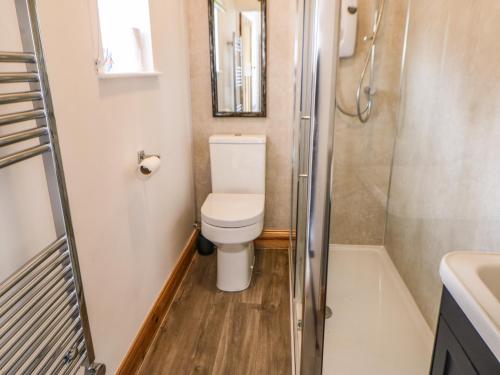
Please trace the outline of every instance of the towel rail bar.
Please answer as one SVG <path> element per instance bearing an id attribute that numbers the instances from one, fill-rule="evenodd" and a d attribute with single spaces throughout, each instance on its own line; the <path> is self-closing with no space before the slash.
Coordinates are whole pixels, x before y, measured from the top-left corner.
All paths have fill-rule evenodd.
<path id="1" fill-rule="evenodd" d="M 58 341 L 47 355 L 45 360 L 41 361 L 38 366 L 34 368 L 33 372 L 39 374 L 52 374 L 53 372 L 49 370 L 57 365 L 62 359 L 72 348 L 80 339 L 83 339 L 83 332 L 80 325 L 80 327 L 76 333 L 70 330 L 62 337 Z"/>
<path id="2" fill-rule="evenodd" d="M 69 366 L 63 374 L 63 375 L 67 375 L 71 374 L 74 375 L 78 372 L 80 367 L 84 365 L 84 363 L 88 361 L 88 358 L 87 353 L 85 348 L 84 348 L 80 355 L 82 356 L 80 358 L 77 362 L 76 360 L 72 363 Z"/>
<path id="3" fill-rule="evenodd" d="M 80 323 L 79 318 L 75 319 L 75 314 L 77 311 L 76 305 L 74 306 L 65 306 L 59 315 L 54 316 L 51 320 L 48 320 L 38 334 L 30 338 L 23 347 L 21 351 L 16 353 L 3 367 L 7 369 L 5 374 L 31 373 L 25 371 L 26 368 L 39 363 L 38 361 L 44 358 L 54 340 L 58 338 L 63 333 L 68 330 L 73 326 L 77 327 Z"/>
<path id="4" fill-rule="evenodd" d="M 0 105 L 23 102 L 34 101 L 38 101 L 43 99 L 41 91 L 25 91 L 27 92 L 22 92 L 10 93 L 0 94 Z"/>
<path id="5" fill-rule="evenodd" d="M 4 72 L 0 73 L 0 84 L 11 83 L 24 83 L 37 82 L 39 81 L 39 77 L 38 73 L 34 72 Z"/>
<path id="6" fill-rule="evenodd" d="M 47 355 L 54 346 L 61 338 L 65 333 L 74 331 L 77 332 L 81 327 L 81 323 L 79 318 L 75 319 L 77 312 L 76 305 L 67 316 L 62 320 L 62 324 L 58 323 L 53 331 L 48 330 L 43 335 L 38 338 L 38 342 L 33 349 L 33 347 L 29 347 L 28 354 L 27 360 L 22 364 L 21 368 L 23 373 L 32 373 L 34 368 L 38 366 L 39 364 Z M 48 339 L 50 341 L 45 344 Z"/>
<path id="7" fill-rule="evenodd" d="M 73 287 L 73 280 L 65 280 L 71 275 L 69 264 L 65 269 L 60 271 L 57 275 L 57 279 L 48 280 L 44 281 L 38 293 L 36 293 L 30 301 L 20 309 L 16 311 L 3 322 L 0 328 L 0 340 L 4 341 L 11 336 L 6 334 L 16 329 L 18 329 L 21 323 L 32 318 L 32 317 L 37 310 L 46 304 L 46 297 L 48 292 L 53 289 L 65 286 L 66 284 L 67 288 L 66 289 L 69 293 Z M 67 284 L 71 283 L 71 287 Z"/>
<path id="8" fill-rule="evenodd" d="M 21 122 L 40 119 L 45 117 L 45 113 L 43 109 L 36 109 L 32 110 L 14 113 L 2 115 L 0 115 L 0 126 L 4 125 L 8 125 L 16 123 Z"/>
<path id="9" fill-rule="evenodd" d="M 18 132 L 10 134 L 4 136 L 0 136 L 0 147 L 1 147 L 28 140 L 31 139 L 47 135 L 49 130 L 45 127 L 39 127 L 37 128 L 31 129 Z"/>
<path id="10" fill-rule="evenodd" d="M 65 365 L 71 366 L 72 363 L 77 363 L 79 358 L 83 353 L 83 348 L 84 338 L 82 334 L 77 340 L 73 340 L 67 347 L 66 353 L 72 353 L 69 355 L 65 355 L 55 361 L 52 367 L 48 369 L 48 373 L 55 374 L 59 373 Z"/>
<path id="11" fill-rule="evenodd" d="M 36 63 L 36 58 L 35 54 L 31 53 L 23 52 L 9 52 L 1 51 L 0 54 L 0 62 L 13 63 Z"/>
<path id="12" fill-rule="evenodd" d="M 28 262 L 16 273 L 8 279 L 4 281 L 0 287 L 0 298 L 21 280 L 31 273 L 34 270 L 47 259 L 56 251 L 66 244 L 67 244 L 66 236 L 61 236 Z"/>
<path id="13" fill-rule="evenodd" d="M 39 330 L 41 325 L 57 310 L 63 308 L 65 300 L 71 300 L 75 298 L 75 294 L 73 290 L 68 296 L 68 289 L 63 286 L 52 293 L 43 309 L 34 312 L 24 326 L 18 328 L 18 330 L 11 330 L 5 339 L 0 350 L 0 360 L 2 360 L 7 354 L 16 348 L 23 345 L 27 338 L 31 337 Z"/>
<path id="14" fill-rule="evenodd" d="M 69 261 L 69 254 L 66 252 L 60 256 L 56 257 L 46 264 L 41 269 L 37 270 L 37 274 L 25 285 L 18 291 L 3 302 L 0 308 L 0 316 L 6 316 L 7 313 L 27 296 L 35 294 L 40 290 L 40 282 L 49 277 L 53 276 L 53 274 L 57 274 L 58 269 L 64 268 L 64 262 Z"/>
<path id="15" fill-rule="evenodd" d="M 26 362 L 22 360 L 33 355 L 48 338 L 57 334 L 59 328 L 71 320 L 71 313 L 75 310 L 75 306 L 68 305 L 66 304 L 52 312 L 48 319 L 42 322 L 36 335 L 28 337 L 23 341 L 21 346 L 0 361 L 0 368 L 6 369 L 7 374 L 11 373 L 15 374 L 20 373 L 19 368 Z"/>
<path id="16" fill-rule="evenodd" d="M 64 299 L 60 305 L 53 306 L 53 308 L 33 325 L 30 330 L 21 336 L 15 341 L 4 349 L 0 358 L 0 366 L 5 366 L 20 350 L 25 349 L 32 345 L 37 336 L 37 332 L 42 332 L 47 329 L 51 321 L 64 315 L 65 311 L 71 311 L 72 306 L 67 295 L 64 302 Z M 75 298 L 74 294 L 71 294 L 71 298 Z"/>
<path id="17" fill-rule="evenodd" d="M 0 158 L 0 168 L 3 168 L 13 164 L 44 153 L 51 150 L 50 144 L 47 143 L 37 146 L 5 156 Z"/>

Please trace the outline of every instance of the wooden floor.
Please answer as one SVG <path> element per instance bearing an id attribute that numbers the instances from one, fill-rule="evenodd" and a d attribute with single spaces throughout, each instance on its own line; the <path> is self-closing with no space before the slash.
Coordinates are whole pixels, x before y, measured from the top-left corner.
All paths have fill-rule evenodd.
<path id="1" fill-rule="evenodd" d="M 204 257 L 196 254 L 184 280 L 139 373 L 143 375 L 163 374 L 176 375 L 200 374 L 249 375 L 264 374 L 268 375 L 291 374 L 291 353 L 289 311 L 288 256 L 286 251 L 268 250 L 257 250 L 255 267 L 251 287 L 244 292 L 232 293 L 221 292 L 216 289 L 216 254 Z"/>

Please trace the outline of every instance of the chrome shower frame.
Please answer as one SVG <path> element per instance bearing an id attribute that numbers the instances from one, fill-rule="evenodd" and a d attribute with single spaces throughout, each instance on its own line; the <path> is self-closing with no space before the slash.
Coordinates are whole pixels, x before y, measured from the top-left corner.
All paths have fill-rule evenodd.
<path id="1" fill-rule="evenodd" d="M 294 190 L 293 212 L 296 212 L 296 225 L 291 228 L 296 230 L 295 249 L 296 268 L 294 274 L 295 287 L 294 294 L 294 308 L 301 310 L 294 313 L 295 374 L 300 375 L 318 375 L 322 373 L 323 344 L 325 320 L 327 271 L 328 262 L 330 217 L 332 197 L 332 170 L 336 75 L 338 60 L 338 45 L 340 0 L 302 0 L 301 13 L 303 29 L 297 34 L 302 35 L 302 45 L 298 47 L 298 52 L 302 54 L 302 59 L 297 64 L 298 81 L 300 85 L 295 113 L 294 170 L 293 178 Z"/>

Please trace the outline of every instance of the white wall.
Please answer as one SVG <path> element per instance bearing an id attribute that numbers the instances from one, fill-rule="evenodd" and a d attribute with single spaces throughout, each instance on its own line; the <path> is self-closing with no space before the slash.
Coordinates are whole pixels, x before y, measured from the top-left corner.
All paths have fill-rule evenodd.
<path id="1" fill-rule="evenodd" d="M 164 73 L 159 78 L 135 78 L 101 81 L 97 79 L 93 63 L 97 53 L 97 28 L 95 0 L 39 0 L 39 9 L 48 69 L 58 126 L 68 190 L 97 360 L 106 363 L 110 374 L 115 372 L 172 269 L 191 231 L 194 211 L 192 171 L 188 57 L 184 2 L 172 0 L 150 0 L 155 67 Z M 136 153 L 141 149 L 162 155 L 162 166 L 158 173 L 145 183 L 135 178 Z M 12 12 L 0 11 L 1 32 L 7 29 L 5 25 L 17 22 Z M 4 177 L 0 175 L 1 194 L 8 193 Z M 18 191 L 15 182 L 8 185 L 11 191 Z M 4 33 L 0 43 L 12 37 Z"/>

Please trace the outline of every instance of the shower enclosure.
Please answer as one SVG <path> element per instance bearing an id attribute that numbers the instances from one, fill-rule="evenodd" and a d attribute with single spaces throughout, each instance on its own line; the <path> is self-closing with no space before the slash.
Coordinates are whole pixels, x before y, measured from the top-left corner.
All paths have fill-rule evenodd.
<path id="1" fill-rule="evenodd" d="M 389 197 L 395 152 L 398 148 L 397 130 L 402 119 L 400 114 L 405 103 L 407 40 L 411 30 L 411 0 L 335 0 L 297 0 L 296 82 L 294 134 L 291 255 L 294 369 L 296 375 L 323 374 L 426 374 L 431 363 L 433 319 L 422 315 L 422 304 L 415 300 L 407 274 L 400 275 L 401 265 L 394 256 L 397 252 L 393 244 L 395 236 L 386 226 L 393 219 L 389 207 L 396 205 Z M 346 57 L 340 56 L 338 44 L 345 35 L 342 18 L 347 16 L 357 16 L 354 53 Z M 436 278 L 437 272 L 430 269 L 421 272 L 428 278 Z"/>

